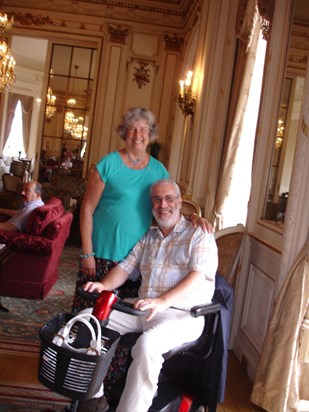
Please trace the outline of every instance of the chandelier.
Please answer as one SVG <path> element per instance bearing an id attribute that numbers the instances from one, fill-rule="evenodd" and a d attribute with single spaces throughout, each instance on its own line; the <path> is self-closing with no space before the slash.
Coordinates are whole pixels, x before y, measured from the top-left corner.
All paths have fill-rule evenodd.
<path id="1" fill-rule="evenodd" d="M 6 38 L 2 37 L 0 40 L 0 92 L 6 89 L 9 89 L 11 85 L 15 80 L 15 76 L 14 71 L 16 62 L 11 54 Z M 4 32 L 6 30 L 11 28 L 14 21 L 12 17 L 9 21 L 7 15 L 0 10 L 0 32 Z"/>
<path id="2" fill-rule="evenodd" d="M 84 124 L 84 120 L 83 116 L 75 117 L 73 111 L 66 111 L 65 116 L 64 123 L 64 127 L 65 131 L 73 137 L 73 138 L 86 140 L 87 138 L 88 129 Z"/>
<path id="3" fill-rule="evenodd" d="M 45 114 L 47 121 L 52 121 L 50 120 L 54 117 L 57 110 L 55 106 L 56 97 L 55 94 L 54 96 L 51 88 L 49 85 L 48 90 L 46 102 L 46 107 Z"/>
<path id="4" fill-rule="evenodd" d="M 76 118 L 72 109 L 65 111 L 64 130 L 74 138 L 77 139 L 81 139 L 86 140 L 87 138 L 88 128 L 84 124 L 84 117 L 80 116 Z M 68 107 L 72 108 L 77 105 L 77 99 L 71 96 L 66 102 Z M 72 83 L 72 93 L 75 91 L 74 84 L 75 79 L 77 75 L 77 73 L 79 66 L 74 64 L 75 72 L 75 76 Z"/>

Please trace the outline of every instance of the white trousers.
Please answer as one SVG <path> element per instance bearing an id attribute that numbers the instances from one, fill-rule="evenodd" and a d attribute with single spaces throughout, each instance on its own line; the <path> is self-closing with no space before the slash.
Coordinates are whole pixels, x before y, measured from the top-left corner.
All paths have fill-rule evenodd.
<path id="1" fill-rule="evenodd" d="M 204 317 L 195 318 L 191 317 L 190 313 L 170 308 L 156 315 L 152 320 L 146 321 L 144 316 L 136 316 L 130 315 L 116 311 L 112 311 L 107 328 L 118 331 L 121 335 L 131 332 L 143 332 L 132 349 L 132 356 L 133 360 L 129 369 L 124 390 L 117 408 L 117 412 L 147 412 L 152 403 L 152 400 L 156 392 L 159 374 L 164 360 L 162 355 L 170 350 L 179 346 L 184 343 L 194 341 L 201 335 L 204 325 Z"/>

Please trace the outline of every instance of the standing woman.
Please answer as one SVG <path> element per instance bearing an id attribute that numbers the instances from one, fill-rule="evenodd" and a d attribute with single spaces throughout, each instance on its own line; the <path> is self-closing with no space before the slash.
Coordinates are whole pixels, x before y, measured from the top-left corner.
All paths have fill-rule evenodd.
<path id="1" fill-rule="evenodd" d="M 148 154 L 146 150 L 148 144 L 157 138 L 157 129 L 153 113 L 146 109 L 139 107 L 128 109 L 117 129 L 118 134 L 125 142 L 125 147 L 102 158 L 90 176 L 81 209 L 80 222 L 81 240 L 82 244 L 81 253 L 81 263 L 76 285 L 77 289 L 88 281 L 101 281 L 106 273 L 129 253 L 132 248 L 150 227 L 152 217 L 151 204 L 149 194 L 150 187 L 155 181 L 169 177 L 168 173 L 163 164 Z M 86 307 L 93 305 L 75 295 L 72 311 L 75 314 Z M 128 290 L 124 294 L 128 297 Z"/>

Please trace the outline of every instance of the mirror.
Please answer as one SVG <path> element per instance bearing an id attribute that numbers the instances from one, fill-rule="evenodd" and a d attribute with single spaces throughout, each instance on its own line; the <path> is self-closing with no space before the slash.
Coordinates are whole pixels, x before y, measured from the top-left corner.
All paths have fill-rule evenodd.
<path id="1" fill-rule="evenodd" d="M 304 90 L 305 76 L 307 61 L 306 57 L 309 52 L 309 38 L 303 34 L 309 32 L 309 5 L 305 4 L 304 0 L 296 0 L 294 10 L 294 18 L 289 42 L 288 59 L 286 71 L 286 75 L 283 86 L 281 100 L 278 117 L 276 134 L 273 145 L 271 161 L 268 173 L 268 177 L 262 217 L 265 220 L 275 222 L 278 226 L 283 226 L 288 199 L 290 183 L 292 171 L 302 103 Z"/>
<path id="2" fill-rule="evenodd" d="M 95 73 L 96 49 L 57 44 L 53 44 L 52 49 L 51 60 L 45 106 L 45 116 L 42 141 L 39 180 L 44 181 L 49 181 L 52 175 L 59 172 L 69 174 L 82 175 L 85 152 L 90 136 L 89 128 L 91 100 Z"/>
<path id="3" fill-rule="evenodd" d="M 304 77 L 295 76 L 285 78 L 277 126 L 277 130 L 274 144 L 271 163 L 269 172 L 266 197 L 263 216 L 264 220 L 270 220 L 282 224 L 284 223 L 285 214 L 288 198 L 290 182 L 292 170 L 295 151 L 302 100 L 305 80 Z"/>

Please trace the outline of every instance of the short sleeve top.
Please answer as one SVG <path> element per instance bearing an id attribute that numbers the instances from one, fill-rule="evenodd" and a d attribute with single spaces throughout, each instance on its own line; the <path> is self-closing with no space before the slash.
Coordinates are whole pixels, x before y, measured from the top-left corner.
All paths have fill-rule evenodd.
<path id="1" fill-rule="evenodd" d="M 93 217 L 93 247 L 96 257 L 117 261 L 122 260 L 149 228 L 152 219 L 151 204 L 149 193 L 150 187 L 153 183 L 161 179 L 168 178 L 169 174 L 161 162 L 151 157 L 147 166 L 142 169 L 134 169 L 130 168 L 123 162 L 119 152 L 112 152 L 100 160 L 96 167 L 105 185 L 104 191 L 95 211 Z"/>

